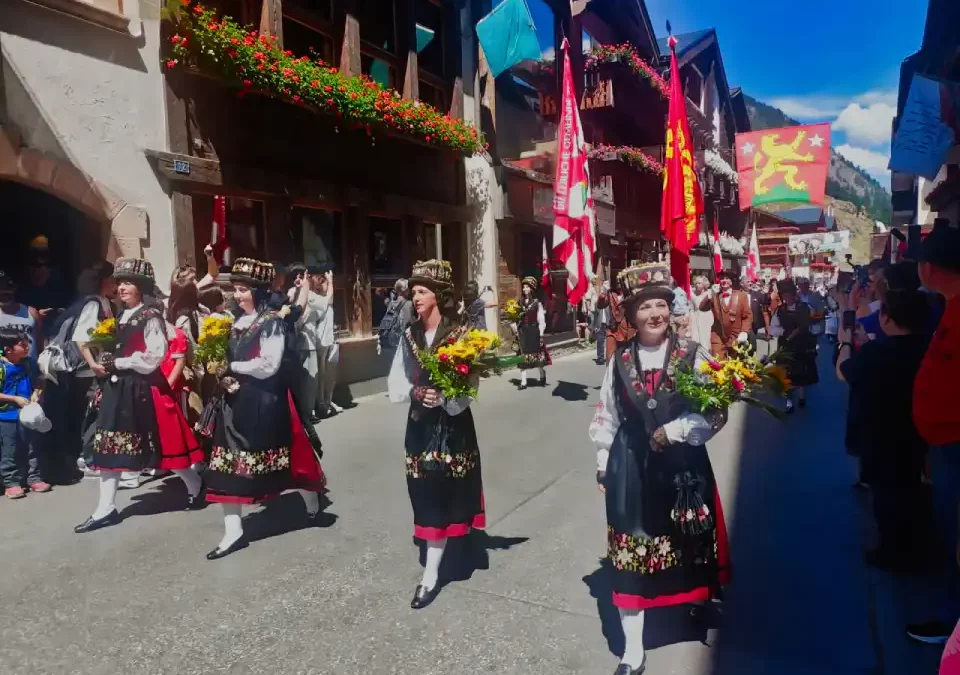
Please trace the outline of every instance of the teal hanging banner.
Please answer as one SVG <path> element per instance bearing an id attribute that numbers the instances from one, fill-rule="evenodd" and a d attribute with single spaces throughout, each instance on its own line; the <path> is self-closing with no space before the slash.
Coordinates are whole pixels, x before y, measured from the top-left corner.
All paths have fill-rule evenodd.
<path id="1" fill-rule="evenodd" d="M 489 14 L 477 23 L 476 32 L 492 74 L 496 77 L 511 67 L 525 60 L 540 60 L 541 51 L 533 19 L 525 0 L 505 0 Z"/>

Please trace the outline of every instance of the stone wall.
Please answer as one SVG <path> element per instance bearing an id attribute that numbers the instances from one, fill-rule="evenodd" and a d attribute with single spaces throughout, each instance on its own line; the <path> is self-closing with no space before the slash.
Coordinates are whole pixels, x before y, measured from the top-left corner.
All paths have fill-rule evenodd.
<path id="1" fill-rule="evenodd" d="M 130 23 L 129 35 L 21 0 L 0 3 L 0 53 L 2 80 L 0 104 L 0 179 L 15 180 L 46 191 L 104 223 L 103 255 L 145 255 L 153 261 L 160 278 L 168 277 L 175 264 L 171 204 L 143 153 L 146 148 L 164 150 L 168 147 L 160 48 L 159 0 L 123 3 Z"/>

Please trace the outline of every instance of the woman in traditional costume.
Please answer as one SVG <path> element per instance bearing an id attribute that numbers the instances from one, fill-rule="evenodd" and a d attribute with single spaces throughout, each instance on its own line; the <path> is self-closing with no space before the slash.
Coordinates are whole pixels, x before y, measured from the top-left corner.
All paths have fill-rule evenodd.
<path id="1" fill-rule="evenodd" d="M 313 522 L 319 512 L 319 494 L 326 487 L 323 472 L 297 415 L 289 389 L 291 384 L 281 368 L 285 344 L 284 320 L 270 307 L 271 287 L 275 273 L 273 265 L 248 258 L 239 258 L 233 264 L 231 275 L 239 315 L 233 323 L 227 351 L 228 362 L 218 374 L 221 394 L 204 413 L 202 423 L 212 417 L 212 429 L 205 423 L 203 429 L 213 437 L 211 457 L 203 476 L 208 487 L 206 501 L 220 503 L 223 509 L 225 532 L 220 544 L 206 555 L 208 560 L 217 560 L 248 546 L 241 519 L 243 505 L 263 502 L 289 489 L 301 489 L 309 521 Z"/>
<path id="2" fill-rule="evenodd" d="M 417 318 L 406 330 L 393 361 L 388 380 L 389 395 L 392 402 L 410 401 L 405 438 L 406 480 L 414 518 L 414 537 L 426 541 L 426 563 L 422 578 L 411 603 L 412 609 L 420 609 L 432 603 L 439 591 L 438 574 L 447 538 L 467 536 L 472 529 L 485 527 L 480 457 L 470 398 L 447 400 L 430 380 L 429 372 L 422 366 L 420 355 L 449 341 L 454 341 L 467 330 L 459 324 L 453 298 L 451 266 L 447 261 L 432 260 L 415 264 L 409 283 Z"/>
<path id="3" fill-rule="evenodd" d="M 810 332 L 811 318 L 811 308 L 806 304 L 798 300 L 797 287 L 792 279 L 778 281 L 780 303 L 773 315 L 770 327 L 771 335 L 779 338 L 778 345 L 784 356 L 783 362 L 792 383 L 792 388 L 786 400 L 787 413 L 794 412 L 794 395 L 800 407 L 805 407 L 806 403 L 805 387 L 812 386 L 818 382 L 817 355 L 817 337 Z"/>
<path id="4" fill-rule="evenodd" d="M 527 370 L 534 368 L 539 370 L 541 387 L 546 385 L 546 378 L 545 367 L 552 363 L 544 341 L 544 336 L 546 325 L 544 305 L 536 298 L 534 293 L 539 284 L 536 278 L 529 276 L 521 280 L 521 296 L 518 301 L 524 313 L 516 327 L 520 352 L 523 360 L 519 365 L 521 372 L 520 390 L 527 388 Z"/>
<path id="5" fill-rule="evenodd" d="M 97 508 L 89 519 L 74 528 L 77 533 L 89 532 L 119 523 L 122 518 L 114 505 L 121 473 L 125 471 L 138 472 L 150 468 L 172 471 L 184 481 L 188 495 L 187 509 L 197 508 L 202 487 L 201 477 L 190 467 L 203 459 L 203 452 L 181 411 L 160 368 L 168 350 L 167 329 L 161 310 L 155 307 L 152 297 L 155 281 L 153 267 L 146 259 L 122 258 L 116 261 L 113 274 L 124 309 L 117 322 L 117 342 L 113 351 L 100 355 L 100 363 L 107 376 L 102 388 L 92 436 L 92 458 L 89 466 L 100 471 L 100 495 Z"/>
<path id="6" fill-rule="evenodd" d="M 646 670 L 643 640 L 644 611 L 649 608 L 708 601 L 729 578 L 727 537 L 713 471 L 704 445 L 724 424 L 723 414 L 705 415 L 694 413 L 686 399 L 675 390 L 674 369 L 679 362 L 693 369 L 709 356 L 699 344 L 677 337 L 670 329 L 670 311 L 674 295 L 668 284 L 669 270 L 665 264 L 653 263 L 624 270 L 620 276 L 625 295 L 624 314 L 638 330 L 635 337 L 619 346 L 606 371 L 595 416 L 588 431 L 598 450 L 598 483 L 606 498 L 608 553 L 613 575 L 613 604 L 619 608 L 626 642 L 624 655 L 615 675 L 638 675 Z"/>

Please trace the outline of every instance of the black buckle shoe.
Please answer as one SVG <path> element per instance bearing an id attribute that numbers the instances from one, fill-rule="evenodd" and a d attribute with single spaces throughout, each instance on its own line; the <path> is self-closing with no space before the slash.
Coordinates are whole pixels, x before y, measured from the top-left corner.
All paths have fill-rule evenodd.
<path id="1" fill-rule="evenodd" d="M 107 515 L 99 519 L 94 519 L 90 517 L 81 524 L 74 528 L 74 533 L 86 533 L 91 532 L 111 526 L 119 524 L 122 520 L 121 516 L 117 510 L 113 510 Z"/>
<path id="2" fill-rule="evenodd" d="M 417 586 L 413 600 L 411 602 L 411 608 L 416 610 L 424 608 L 431 604 L 439 593 L 439 584 L 432 589 L 428 589 L 421 585 Z"/>
<path id="3" fill-rule="evenodd" d="M 632 669 L 629 665 L 621 663 L 613 675 L 643 675 L 646 670 L 646 655 L 644 655 L 643 662 L 640 667 L 636 669 Z"/>
<path id="4" fill-rule="evenodd" d="M 245 536 L 242 536 L 228 547 L 228 548 L 221 550 L 218 547 L 211 551 L 206 555 L 206 559 L 211 561 L 220 559 L 238 551 L 248 547 L 249 543 Z"/>
<path id="5" fill-rule="evenodd" d="M 186 505 L 184 509 L 186 511 L 199 510 L 205 507 L 206 503 L 206 489 L 205 485 L 202 485 L 200 490 L 197 495 L 193 496 L 188 494 Z"/>

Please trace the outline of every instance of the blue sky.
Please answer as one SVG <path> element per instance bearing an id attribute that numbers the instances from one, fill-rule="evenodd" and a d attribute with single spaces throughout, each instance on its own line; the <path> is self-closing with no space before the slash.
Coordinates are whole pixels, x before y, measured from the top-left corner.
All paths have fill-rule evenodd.
<path id="1" fill-rule="evenodd" d="M 676 34 L 713 27 L 717 30 L 729 86 L 741 86 L 749 95 L 777 107 L 801 122 L 833 122 L 833 147 L 889 186 L 888 160 L 891 123 L 895 111 L 900 62 L 920 47 L 927 4 L 924 0 L 802 0 L 644 0 L 658 36 L 666 34 L 665 22 L 669 19 Z M 540 0 L 527 0 L 538 28 L 541 44 L 552 44 L 552 17 Z"/>

